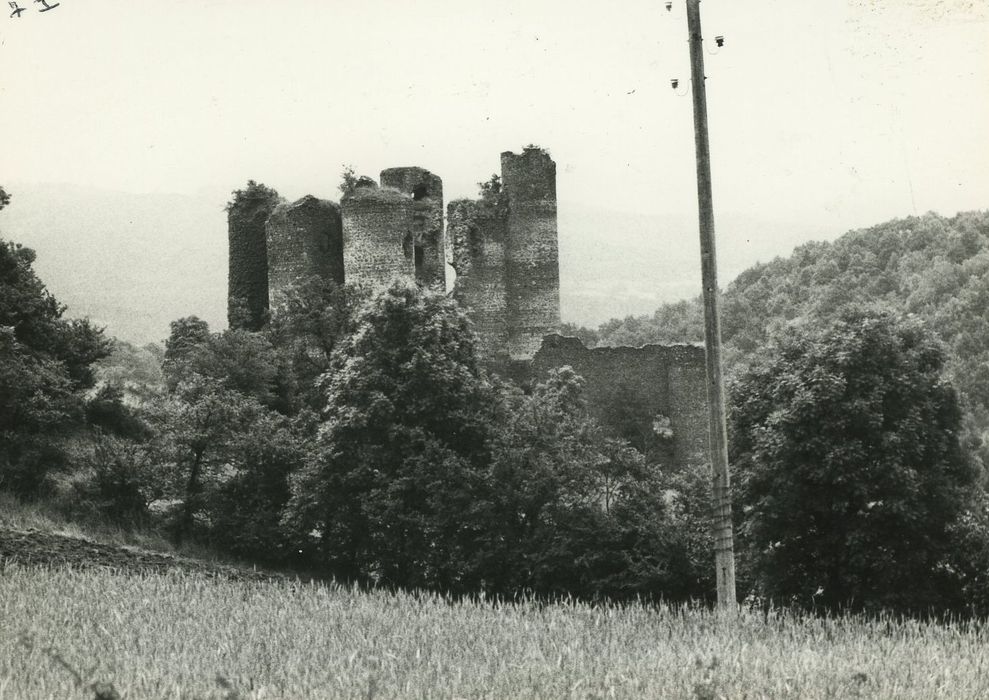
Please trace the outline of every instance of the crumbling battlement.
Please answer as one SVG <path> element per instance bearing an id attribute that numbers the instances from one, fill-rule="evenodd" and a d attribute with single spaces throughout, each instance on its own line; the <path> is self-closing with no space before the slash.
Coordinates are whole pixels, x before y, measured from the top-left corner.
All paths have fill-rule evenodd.
<path id="1" fill-rule="evenodd" d="M 315 275 L 336 281 L 382 286 L 402 277 L 435 291 L 446 291 L 448 240 L 457 281 L 453 293 L 473 317 L 484 354 L 496 364 L 531 360 L 545 335 L 560 330 L 558 244 L 557 239 L 556 165 L 547 152 L 531 145 L 519 153 L 501 153 L 501 176 L 480 200 L 460 200 L 450 203 L 446 232 L 442 178 L 421 167 L 393 167 L 380 172 L 380 185 L 369 178 L 360 177 L 337 205 L 308 195 L 291 204 L 231 211 L 231 261 L 230 296 L 248 299 L 254 326 L 259 325 L 273 295 L 308 276 Z"/>
<path id="2" fill-rule="evenodd" d="M 585 379 L 585 394 L 592 412 L 606 427 L 628 439 L 647 453 L 673 464 L 707 463 L 709 455 L 706 366 L 703 346 L 687 344 L 664 346 L 586 348 L 578 338 L 550 335 L 545 338 L 531 365 L 531 380 L 540 381 L 550 369 L 568 366 Z"/>

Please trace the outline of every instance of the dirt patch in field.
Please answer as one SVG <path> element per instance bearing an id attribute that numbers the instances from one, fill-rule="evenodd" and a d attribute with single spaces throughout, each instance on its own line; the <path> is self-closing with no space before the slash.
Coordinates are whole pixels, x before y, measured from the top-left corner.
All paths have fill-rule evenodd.
<path id="1" fill-rule="evenodd" d="M 46 566 L 70 566 L 76 568 L 103 568 L 131 574 L 159 574 L 176 570 L 227 579 L 267 581 L 287 578 L 283 575 L 206 562 L 128 547 L 113 546 L 86 539 L 33 530 L 15 530 L 0 528 L 0 566 L 7 563 Z"/>

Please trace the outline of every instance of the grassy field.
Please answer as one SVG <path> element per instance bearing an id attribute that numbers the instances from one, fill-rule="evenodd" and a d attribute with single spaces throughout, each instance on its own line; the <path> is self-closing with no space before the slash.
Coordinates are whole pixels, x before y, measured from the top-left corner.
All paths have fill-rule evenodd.
<path id="1" fill-rule="evenodd" d="M 341 697 L 532 698 L 723 698 L 989 698 L 989 631 L 973 625 L 931 625 L 917 622 L 865 621 L 855 618 L 804 620 L 745 613 L 733 623 L 699 610 L 659 610 L 636 606 L 608 608 L 573 604 L 490 605 L 448 601 L 438 597 L 366 593 L 308 584 L 220 581 L 184 573 L 155 576 L 127 575 L 104 571 L 51 570 L 7 565 L 0 574 L 0 698 L 94 697 L 93 682 L 109 682 L 125 698 L 181 697 L 252 698 Z"/>

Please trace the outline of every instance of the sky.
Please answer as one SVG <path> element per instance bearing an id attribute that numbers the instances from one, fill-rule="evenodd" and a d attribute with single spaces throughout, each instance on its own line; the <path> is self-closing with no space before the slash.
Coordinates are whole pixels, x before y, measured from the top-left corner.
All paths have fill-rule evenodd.
<path id="1" fill-rule="evenodd" d="M 443 177 L 447 199 L 476 194 L 476 183 L 499 169 L 499 153 L 534 143 L 547 148 L 557 162 L 560 206 L 579 201 L 615 211 L 693 216 L 697 213 L 685 2 L 676 0 L 670 13 L 659 0 L 590 3 L 584 0 L 236 1 L 65 0 L 43 13 L 41 1 L 20 0 L 21 15 L 0 18 L 0 182 L 71 183 L 124 191 L 225 195 L 251 178 L 273 186 L 292 200 L 308 193 L 334 198 L 344 164 L 375 177 L 385 166 L 422 165 Z M 807 222 L 836 232 L 931 210 L 944 214 L 989 207 L 989 4 L 982 0 L 703 0 L 702 8 L 716 214 L 730 212 L 787 222 Z M 713 35 L 725 36 L 724 48 L 715 49 Z"/>

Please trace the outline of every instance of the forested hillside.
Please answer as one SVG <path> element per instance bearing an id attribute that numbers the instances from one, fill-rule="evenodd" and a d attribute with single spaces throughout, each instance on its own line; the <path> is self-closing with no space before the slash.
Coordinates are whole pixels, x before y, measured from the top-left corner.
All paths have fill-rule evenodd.
<path id="1" fill-rule="evenodd" d="M 949 354 L 948 370 L 956 387 L 967 397 L 970 411 L 984 430 L 989 424 L 989 211 L 975 211 L 946 218 L 933 213 L 891 221 L 849 233 L 834 242 L 811 242 L 796 248 L 790 257 L 755 265 L 738 276 L 724 291 L 722 325 L 730 370 L 750 363 L 785 325 L 815 319 L 827 321 L 848 304 L 879 306 L 918 317 L 947 344 Z M 652 316 L 631 317 L 607 322 L 594 331 L 570 328 L 588 341 L 601 345 L 635 345 L 703 340 L 703 317 L 699 299 L 662 305 Z"/>

